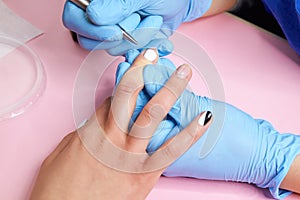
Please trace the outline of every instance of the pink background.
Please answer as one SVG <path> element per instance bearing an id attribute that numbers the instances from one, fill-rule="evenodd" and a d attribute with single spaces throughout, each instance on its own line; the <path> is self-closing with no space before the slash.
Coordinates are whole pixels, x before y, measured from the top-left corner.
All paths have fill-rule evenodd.
<path id="1" fill-rule="evenodd" d="M 28 0 L 5 0 L 4 2 L 16 13 L 44 31 L 43 35 L 27 43 L 40 57 L 44 65 L 47 76 L 47 88 L 41 99 L 26 113 L 12 120 L 0 122 L 0 199 L 7 200 L 27 199 L 39 167 L 42 161 L 65 135 L 75 129 L 72 108 L 72 100 L 73 88 L 77 72 L 82 62 L 89 53 L 80 48 L 72 41 L 69 31 L 63 27 L 61 17 L 64 1 Z M 300 126 L 298 114 L 300 110 L 300 95 L 299 91 L 300 81 L 300 75 L 299 58 L 288 45 L 285 41 L 252 25 L 238 19 L 228 14 L 223 14 L 218 16 L 185 24 L 178 31 L 191 38 L 204 48 L 214 63 L 222 79 L 226 97 L 226 101 L 237 106 L 257 118 L 264 118 L 271 122 L 280 132 L 287 132 L 300 133 Z M 224 199 L 266 199 L 265 191 L 249 184 L 199 180 L 183 178 L 162 178 L 147 199 L 208 199 L 215 200 Z M 101 96 L 108 96 L 114 81 L 114 73 L 107 73 L 105 87 L 107 89 L 99 90 Z M 287 199 L 300 199 L 299 195 L 291 195 Z M 198 83 L 195 77 L 192 81 L 192 87 Z M 101 57 L 98 64 L 101 65 Z"/>

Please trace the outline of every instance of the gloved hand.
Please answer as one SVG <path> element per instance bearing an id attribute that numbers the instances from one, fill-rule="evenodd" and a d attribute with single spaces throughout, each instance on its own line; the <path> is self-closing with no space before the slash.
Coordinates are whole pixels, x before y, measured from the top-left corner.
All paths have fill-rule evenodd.
<path id="1" fill-rule="evenodd" d="M 170 134 L 170 129 L 165 130 L 160 126 L 159 133 L 154 135 L 148 147 L 147 151 L 152 152 L 159 148 L 163 142 L 176 132 L 182 129 L 196 116 L 203 111 L 206 110 L 213 112 L 214 120 L 206 134 L 189 150 L 165 171 L 163 175 L 173 177 L 177 176 L 192 177 L 202 179 L 246 182 L 255 184 L 260 187 L 269 189 L 274 198 L 283 198 L 291 192 L 278 189 L 281 183 L 288 171 L 294 159 L 300 152 L 300 136 L 289 134 L 281 134 L 276 131 L 268 121 L 258 119 L 254 119 L 247 114 L 231 105 L 204 97 L 198 96 L 186 90 L 179 99 L 169 113 L 168 120 L 173 122 L 178 129 L 172 128 L 173 132 Z M 169 77 L 175 70 L 175 66 L 170 62 L 165 59 L 158 65 L 145 67 L 144 72 L 144 78 L 145 86 L 143 93 L 147 98 L 151 98 L 162 87 Z M 137 110 L 143 106 L 138 102 Z M 129 63 L 134 58 L 126 58 Z M 117 77 L 121 77 L 120 73 Z"/>
<path id="2" fill-rule="evenodd" d="M 106 49 L 112 55 L 121 55 L 130 49 L 137 49 L 153 47 L 157 48 L 161 56 L 170 53 L 173 49 L 171 42 L 167 39 L 178 26 L 183 22 L 190 21 L 203 15 L 209 9 L 212 0 L 182 0 L 175 3 L 171 0 L 113 0 L 109 1 L 97 0 L 93 0 L 87 8 L 86 13 L 70 2 L 66 2 L 63 14 L 63 21 L 65 26 L 69 29 L 77 33 L 80 45 L 87 49 Z M 126 41 L 122 40 L 122 34 L 119 27 L 114 25 L 119 23 L 126 31 L 131 33 L 139 42 L 138 46 L 133 45 Z M 136 12 L 140 15 L 143 20 L 138 19 Z"/>

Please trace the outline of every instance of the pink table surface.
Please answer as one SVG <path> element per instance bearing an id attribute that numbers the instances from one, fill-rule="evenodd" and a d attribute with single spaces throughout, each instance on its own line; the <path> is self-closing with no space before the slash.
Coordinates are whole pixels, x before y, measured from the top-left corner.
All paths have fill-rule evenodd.
<path id="1" fill-rule="evenodd" d="M 39 56 L 44 64 L 47 76 L 47 88 L 41 99 L 26 113 L 12 120 L 0 122 L 0 200 L 12 200 L 27 199 L 39 167 L 42 161 L 65 135 L 75 129 L 72 107 L 73 88 L 77 72 L 82 62 L 89 53 L 73 43 L 68 30 L 63 27 L 61 17 L 64 1 L 29 0 L 23 1 L 15 0 L 3 1 L 16 13 L 44 31 L 43 35 L 27 43 Z M 240 20 L 228 14 L 223 14 L 218 16 L 192 22 L 184 25 L 179 29 L 180 33 L 190 38 L 196 43 L 203 47 L 214 63 L 221 77 L 226 97 L 226 101 L 239 107 L 257 118 L 263 118 L 269 120 L 280 132 L 287 132 L 300 133 L 300 126 L 298 114 L 300 110 L 300 75 L 299 58 L 288 45 L 285 41 L 246 22 Z M 230 183 L 219 181 L 211 181 L 182 178 L 161 178 L 147 199 L 209 199 L 213 200 L 226 199 L 269 199 L 265 195 L 266 191 L 245 183 Z M 109 95 L 113 86 L 114 76 L 112 67 L 105 76 L 106 83 L 100 92 L 101 97 Z M 289 200 L 300 198 L 300 196 L 294 194 L 288 197 Z M 192 87 L 197 85 L 197 78 L 194 78 L 191 83 Z M 99 57 L 99 64 L 101 67 L 101 57 Z"/>

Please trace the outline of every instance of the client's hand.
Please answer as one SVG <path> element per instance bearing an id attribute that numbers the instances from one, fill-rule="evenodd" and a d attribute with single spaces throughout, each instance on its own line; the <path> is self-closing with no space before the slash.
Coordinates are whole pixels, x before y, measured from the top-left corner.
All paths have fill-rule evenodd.
<path id="1" fill-rule="evenodd" d="M 271 193 L 275 198 L 279 198 L 287 196 L 291 192 L 279 189 L 279 187 L 287 189 L 293 188 L 281 184 L 288 172 L 296 156 L 300 154 L 300 136 L 289 134 L 281 134 L 274 129 L 271 124 L 264 120 L 255 119 L 247 114 L 231 105 L 204 97 L 198 96 L 191 92 L 186 90 L 172 108 L 166 118 L 169 122 L 173 122 L 174 126 L 171 128 L 161 128 L 158 133 L 154 135 L 148 146 L 147 151 L 150 152 L 154 151 L 161 146 L 163 142 L 176 134 L 176 127 L 178 132 L 192 121 L 192 119 L 205 110 L 211 111 L 215 116 L 214 120 L 206 134 L 181 157 L 162 173 L 166 176 L 180 176 L 204 179 L 232 181 L 246 182 L 255 184 L 260 187 L 269 188 Z M 144 79 L 145 87 L 140 95 L 143 101 L 139 101 L 136 110 L 140 110 L 143 106 L 142 104 L 146 102 L 159 92 L 170 76 L 176 69 L 172 62 L 166 59 L 159 59 L 157 66 L 146 66 L 144 70 Z M 137 51 L 132 51 L 127 54 L 127 61 L 129 65 L 137 54 Z M 117 77 L 120 77 L 124 69 L 119 69 Z M 127 64 L 121 64 L 124 68 Z"/>
<path id="2" fill-rule="evenodd" d="M 70 199 L 74 200 L 103 199 L 144 199 L 151 190 L 164 170 L 190 147 L 206 130 L 211 118 L 207 118 L 208 112 L 196 117 L 191 123 L 175 137 L 169 140 L 161 146 L 159 150 L 149 155 L 146 152 L 147 145 L 154 132 L 167 113 L 185 88 L 191 76 L 191 69 L 187 66 L 183 66 L 172 75 L 165 85 L 145 106 L 135 121 L 128 129 L 137 97 L 143 86 L 143 70 L 145 65 L 156 63 L 158 55 L 156 51 L 150 49 L 141 54 L 123 76 L 116 89 L 113 97 L 106 100 L 100 107 L 92 118 L 81 128 L 65 137 L 55 150 L 48 157 L 44 162 L 41 168 L 31 195 L 31 200 L 63 200 Z"/>

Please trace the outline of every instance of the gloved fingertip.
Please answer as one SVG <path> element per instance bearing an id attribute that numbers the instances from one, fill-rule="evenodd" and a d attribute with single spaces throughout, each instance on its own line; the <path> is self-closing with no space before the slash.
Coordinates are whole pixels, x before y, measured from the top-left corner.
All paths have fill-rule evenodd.
<path id="1" fill-rule="evenodd" d="M 87 50 L 92 50 L 99 44 L 95 42 L 84 37 L 80 35 L 77 35 L 78 43 L 81 47 Z"/>
<path id="2" fill-rule="evenodd" d="M 115 48 L 111 48 L 111 49 L 106 50 L 107 53 L 112 56 L 124 56 L 124 52 L 122 51 L 115 50 Z"/>
<path id="3" fill-rule="evenodd" d="M 166 39 L 155 39 L 153 40 L 146 45 L 143 49 L 146 48 L 157 48 L 160 58 L 161 57 L 168 55 L 174 50 L 174 46 L 172 42 L 170 40 Z"/>
<path id="4" fill-rule="evenodd" d="M 161 57 L 166 56 L 172 53 L 174 49 L 174 47 L 173 43 L 169 40 L 163 40 L 165 41 L 158 46 L 157 47 L 159 54 Z"/>
<path id="5" fill-rule="evenodd" d="M 130 49 L 132 50 L 128 50 L 125 55 L 125 58 L 128 63 L 132 64 L 133 62 L 140 53 L 140 51 L 136 49 Z"/>

